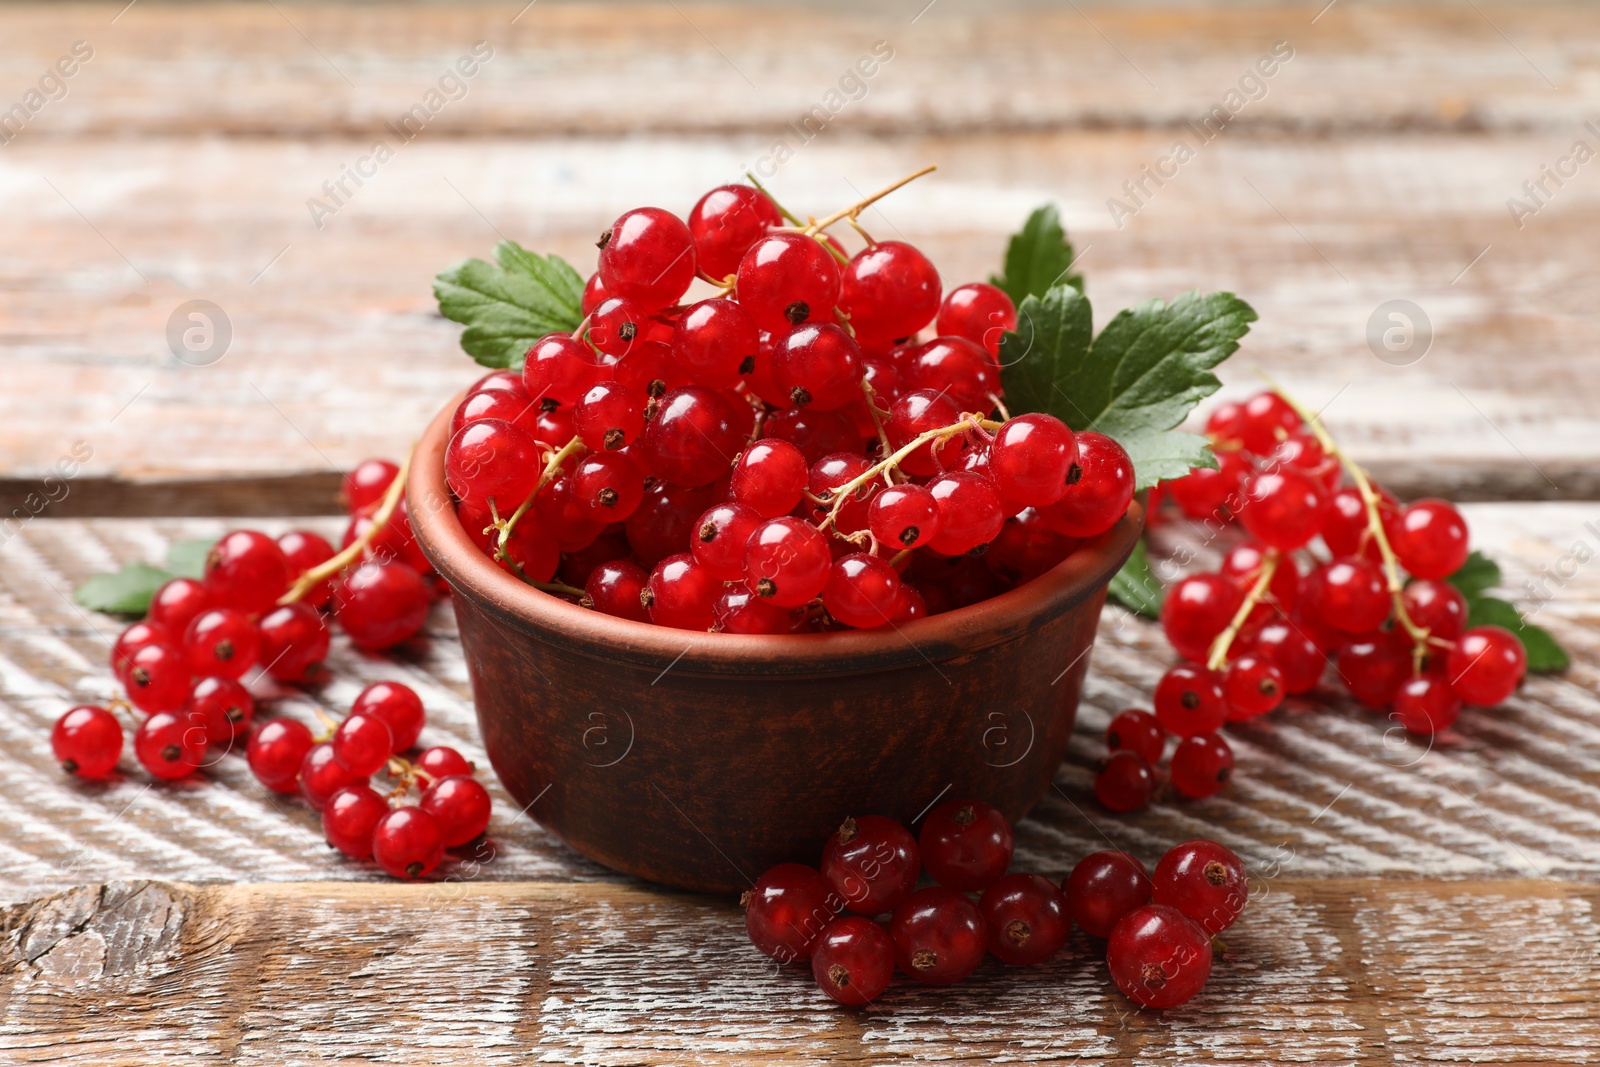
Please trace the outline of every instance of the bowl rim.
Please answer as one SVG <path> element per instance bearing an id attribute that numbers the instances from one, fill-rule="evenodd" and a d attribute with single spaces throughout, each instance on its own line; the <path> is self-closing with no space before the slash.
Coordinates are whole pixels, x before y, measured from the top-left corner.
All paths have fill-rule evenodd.
<path id="1" fill-rule="evenodd" d="M 748 635 L 687 631 L 622 619 L 582 607 L 529 586 L 491 562 L 470 539 L 459 522 L 444 476 L 444 455 L 454 411 L 470 388 L 453 397 L 431 422 L 415 445 L 406 488 L 406 507 L 417 542 L 439 574 L 461 595 L 505 624 L 537 631 L 543 641 L 599 660 L 701 675 L 838 675 L 930 664 L 1001 643 L 1053 620 L 1104 589 L 1134 549 L 1144 524 L 1144 501 L 1138 496 L 1115 526 L 1085 542 L 1057 566 L 1029 582 L 984 601 L 896 627 L 794 635 Z"/>

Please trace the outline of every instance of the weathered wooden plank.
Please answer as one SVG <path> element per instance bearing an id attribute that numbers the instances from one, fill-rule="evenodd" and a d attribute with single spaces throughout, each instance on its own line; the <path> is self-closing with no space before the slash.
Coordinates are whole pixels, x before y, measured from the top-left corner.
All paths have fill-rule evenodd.
<path id="1" fill-rule="evenodd" d="M 1600 534 L 1582 525 L 1596 518 L 1592 505 L 1479 505 L 1467 509 L 1477 541 L 1504 563 L 1508 588 L 1572 649 L 1576 665 L 1563 677 L 1534 678 L 1503 708 L 1467 712 L 1457 728 L 1428 744 L 1406 739 L 1392 724 L 1352 706 L 1331 684 L 1262 720 L 1228 731 L 1239 764 L 1233 785 L 1207 802 L 1164 799 L 1135 816 L 1109 816 L 1094 802 L 1091 784 L 1108 718 L 1127 705 L 1148 705 L 1149 692 L 1172 656 L 1155 626 L 1112 607 L 1104 615 L 1072 748 L 1052 792 L 1017 829 L 1019 863 L 1055 874 L 1106 842 L 1150 854 L 1200 832 L 1218 838 L 1257 865 L 1277 864 L 1296 877 L 1351 875 L 1418 877 L 1549 876 L 1600 880 L 1600 607 Z M 130 559 L 161 560 L 168 539 L 214 535 L 227 527 L 216 521 L 37 520 L 0 550 L 0 739 L 11 762 L 0 786 L 0 899 L 16 900 L 91 880 L 154 877 L 200 882 L 255 880 L 382 880 L 373 867 L 347 861 L 322 845 L 316 816 L 297 801 L 271 797 L 255 783 L 238 755 L 223 755 L 194 783 L 152 787 L 129 757 L 121 781 L 92 787 L 64 777 L 50 760 L 49 725 L 68 706 L 115 693 L 104 659 L 118 623 L 77 609 L 66 596 L 77 580 Z M 336 679 L 312 698 L 338 711 L 370 680 L 396 678 L 418 688 L 430 712 L 426 742 L 454 744 L 484 766 L 461 655 L 449 610 L 442 607 L 422 639 L 391 657 L 359 656 L 337 638 L 331 660 Z M 497 808 L 491 831 L 493 855 L 457 866 L 482 879 L 615 879 L 554 841 L 491 781 Z M 265 710 L 312 720 L 306 698 L 258 684 Z M 1157 535 L 1158 563 L 1180 543 L 1194 550 L 1194 537 L 1167 526 Z M 993 746 L 1027 744 L 1027 716 L 1018 713 Z"/>
<path id="2" fill-rule="evenodd" d="M 1594 888 L 1544 879 L 1458 882 L 1296 878 L 1257 872 L 1253 896 L 1202 994 L 1184 1008 L 1163 1014 L 1136 1012 L 1108 980 L 1098 946 L 1078 931 L 1057 959 L 1037 969 L 1009 970 L 991 959 L 961 986 L 932 990 L 899 983 L 867 1011 L 843 1011 L 813 989 L 808 971 L 772 968 L 748 944 L 734 903 L 617 886 L 546 883 L 352 886 L 318 883 L 209 887 L 139 881 L 85 887 L 0 912 L 0 1044 L 11 1062 L 304 1064 L 334 1059 L 441 1064 L 547 1062 L 589 1064 L 776 1062 L 1325 1063 L 1588 1063 L 1600 1045 L 1600 941 Z"/>

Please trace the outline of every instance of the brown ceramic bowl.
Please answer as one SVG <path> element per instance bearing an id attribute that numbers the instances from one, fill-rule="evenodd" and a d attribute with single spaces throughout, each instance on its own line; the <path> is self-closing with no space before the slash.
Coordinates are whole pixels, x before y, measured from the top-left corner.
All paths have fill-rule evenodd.
<path id="1" fill-rule="evenodd" d="M 669 885 L 705 891 L 740 891 L 777 861 L 819 859 L 822 841 L 849 814 L 884 813 L 909 825 L 938 799 L 977 796 L 1018 820 L 1045 794 L 1067 749 L 1107 584 L 1134 547 L 1144 515 L 1137 501 L 1120 523 L 1038 579 L 990 600 L 893 629 L 790 636 L 726 635 L 661 628 L 610 617 L 527 587 L 491 563 L 469 540 L 451 509 L 442 469 L 453 400 L 419 441 L 407 485 L 412 524 L 423 551 L 451 587 L 485 747 L 496 772 L 515 800 L 577 851 L 617 870 Z"/>

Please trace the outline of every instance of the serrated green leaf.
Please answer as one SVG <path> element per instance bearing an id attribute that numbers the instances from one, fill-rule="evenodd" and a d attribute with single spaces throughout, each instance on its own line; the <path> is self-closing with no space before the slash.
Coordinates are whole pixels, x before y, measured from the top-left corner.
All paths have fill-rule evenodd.
<path id="1" fill-rule="evenodd" d="M 1513 603 L 1494 597 L 1480 596 L 1468 598 L 1468 627 L 1491 625 L 1503 627 L 1519 637 L 1526 650 L 1528 671 L 1534 673 L 1550 673 L 1565 669 L 1570 663 L 1570 658 L 1548 631 L 1525 621 Z"/>
<path id="2" fill-rule="evenodd" d="M 1005 256 L 1003 273 L 991 276 L 991 283 L 1005 291 L 1019 307 L 1027 296 L 1041 297 L 1058 285 L 1069 286 L 1081 292 L 1084 286 L 1083 275 L 1069 272 L 1075 257 L 1073 247 L 1067 238 L 1054 205 L 1044 205 L 1030 214 L 1021 231 L 1011 237 Z"/>
<path id="3" fill-rule="evenodd" d="M 1087 344 L 1088 300 L 1067 286 L 1057 286 L 1041 298 L 1028 296 L 1019 308 L 1017 332 L 1006 334 L 1001 345 L 1002 382 L 1011 412 L 1035 410 L 1051 413 L 1076 430 L 1092 430 L 1115 438 L 1129 453 L 1136 470 L 1136 488 L 1146 488 L 1163 479 L 1181 477 L 1192 467 L 1216 466 L 1205 438 L 1175 429 L 1199 401 L 1221 386 L 1212 369 L 1233 353 L 1257 316 L 1250 306 L 1231 293 L 1186 293 L 1170 304 L 1155 299 L 1119 313 Z"/>
<path id="4" fill-rule="evenodd" d="M 1110 582 L 1108 588 L 1108 597 L 1139 614 L 1153 618 L 1158 617 L 1164 596 L 1164 589 L 1150 566 L 1146 543 L 1141 537 L 1128 560 Z"/>
<path id="5" fill-rule="evenodd" d="M 1486 591 L 1499 585 L 1502 579 L 1501 570 L 1497 564 L 1477 550 L 1473 550 L 1460 568 L 1445 579 L 1469 599 L 1480 595 Z"/>
<path id="6" fill-rule="evenodd" d="M 167 570 L 175 576 L 199 579 L 203 577 L 206 558 L 215 541 L 209 539 L 176 541 L 169 545 L 166 558 Z"/>
<path id="7" fill-rule="evenodd" d="M 435 277 L 434 291 L 442 316 L 466 326 L 461 338 L 462 348 L 482 365 L 497 368 L 518 368 L 529 346 L 544 335 L 573 330 L 581 323 L 582 278 L 558 256 L 541 257 L 505 240 L 495 247 L 496 264 L 472 258 L 445 270 Z"/>
<path id="8" fill-rule="evenodd" d="M 74 600 L 83 607 L 93 610 L 117 614 L 141 615 L 148 610 L 154 592 L 174 575 L 166 570 L 141 563 L 132 563 L 123 566 L 118 572 L 95 575 L 80 584 L 74 591 Z"/>

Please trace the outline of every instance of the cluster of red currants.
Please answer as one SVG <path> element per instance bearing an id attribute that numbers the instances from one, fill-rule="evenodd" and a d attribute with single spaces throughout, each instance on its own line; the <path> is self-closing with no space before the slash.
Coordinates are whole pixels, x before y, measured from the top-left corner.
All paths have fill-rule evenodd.
<path id="1" fill-rule="evenodd" d="M 725 185 L 703 196 L 686 221 L 658 208 L 629 210 L 605 231 L 577 330 L 541 338 L 528 350 L 521 372 L 490 373 L 458 405 L 445 470 L 465 530 L 503 569 L 615 617 L 699 631 L 778 633 L 898 624 L 979 601 L 1038 576 L 1122 517 L 1133 494 L 1133 470 L 1125 450 L 1104 435 L 1074 432 L 1049 414 L 1006 414 L 997 353 L 1001 336 L 1016 325 L 1016 310 L 1004 291 L 979 282 L 943 294 L 934 264 L 907 242 L 873 241 L 851 258 L 820 224 L 801 225 L 757 188 Z M 688 305 L 680 303 L 696 278 L 721 292 Z"/>
<path id="2" fill-rule="evenodd" d="M 1228 849 L 1209 841 L 1192 841 L 1168 851 L 1152 879 L 1138 860 L 1122 852 L 1101 852 L 1083 859 L 1060 886 L 1039 874 L 1007 873 L 1013 850 L 1012 828 L 996 808 L 973 799 L 944 802 L 927 815 L 917 838 L 897 821 L 879 815 L 847 819 L 823 845 L 821 869 L 788 862 L 767 870 L 743 899 L 748 937 L 757 948 L 781 963 L 809 962 L 817 985 L 834 1000 L 849 1005 L 868 1005 L 887 990 L 896 968 L 920 984 L 951 985 L 971 975 L 987 953 L 1014 967 L 1048 962 L 1064 945 L 1075 922 L 1089 936 L 1108 940 L 1107 959 L 1113 978 L 1129 997 L 1147 1007 L 1168 1008 L 1187 1001 L 1204 985 L 1213 959 L 1210 936 L 1232 924 L 1247 901 L 1243 865 Z M 924 871 L 938 884 L 918 890 Z"/>
<path id="3" fill-rule="evenodd" d="M 1249 536 L 1228 549 L 1217 572 L 1186 575 L 1167 590 L 1161 623 L 1171 646 L 1185 659 L 1164 675 L 1154 694 L 1154 715 L 1132 710 L 1118 716 L 1107 736 L 1113 754 L 1095 787 L 1103 802 L 1117 810 L 1130 810 L 1148 799 L 1167 732 L 1181 739 L 1172 758 L 1171 781 L 1184 795 L 1203 796 L 1218 789 L 1232 769 L 1232 754 L 1217 732 L 1227 723 L 1247 720 L 1274 710 L 1287 695 L 1306 693 L 1319 682 L 1331 657 L 1340 680 L 1362 704 L 1391 714 L 1408 731 L 1429 735 L 1453 725 L 1463 704 L 1491 706 L 1510 696 L 1526 672 L 1526 652 L 1518 636 L 1498 626 L 1467 627 L 1467 602 L 1447 578 L 1461 568 L 1469 553 L 1468 526 L 1459 511 L 1445 500 L 1423 499 L 1402 506 L 1346 457 L 1326 431 L 1278 393 L 1265 391 L 1242 403 L 1221 405 L 1206 426 L 1219 462 L 1218 470 L 1197 470 L 1163 487 L 1188 516 L 1220 526 L 1236 519 Z"/>

